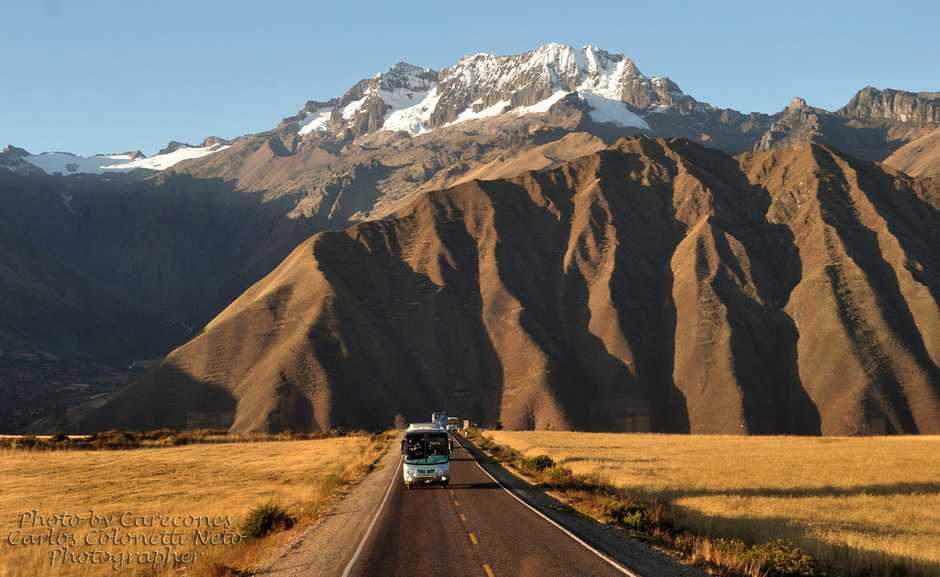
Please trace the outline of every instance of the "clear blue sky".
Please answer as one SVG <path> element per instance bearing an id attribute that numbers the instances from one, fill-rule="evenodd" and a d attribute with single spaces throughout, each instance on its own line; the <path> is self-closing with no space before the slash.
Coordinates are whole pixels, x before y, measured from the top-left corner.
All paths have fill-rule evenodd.
<path id="1" fill-rule="evenodd" d="M 588 44 L 630 57 L 646 76 L 669 76 L 685 93 L 716 106 L 771 113 L 781 110 L 798 95 L 814 106 L 835 111 L 866 85 L 914 91 L 940 91 L 940 3 L 934 1 L 698 1 L 644 2 L 596 0 L 585 2 L 481 0 L 475 2 L 257 1 L 0 0 L 0 147 L 11 143 L 33 152 L 66 151 L 84 155 L 139 149 L 151 156 L 173 139 L 197 144 L 210 134 L 228 138 L 270 129 L 311 101 L 341 96 L 352 84 L 402 61 L 437 69 L 455 64 L 463 56 L 477 53 L 518 54 L 553 41 L 578 47 Z"/>

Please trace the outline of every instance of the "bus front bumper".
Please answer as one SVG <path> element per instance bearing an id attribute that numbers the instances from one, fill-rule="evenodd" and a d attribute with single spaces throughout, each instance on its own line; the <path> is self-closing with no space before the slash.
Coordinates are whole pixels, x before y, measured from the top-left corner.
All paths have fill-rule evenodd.
<path id="1" fill-rule="evenodd" d="M 431 484 L 435 483 L 442 484 L 446 484 L 450 479 L 449 467 L 445 468 L 438 468 L 406 467 L 403 472 L 403 478 L 405 483 L 412 484 Z"/>

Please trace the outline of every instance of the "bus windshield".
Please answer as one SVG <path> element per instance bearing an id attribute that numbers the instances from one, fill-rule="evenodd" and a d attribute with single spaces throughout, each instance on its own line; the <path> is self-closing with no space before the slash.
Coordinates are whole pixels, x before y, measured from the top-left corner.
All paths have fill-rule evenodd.
<path id="1" fill-rule="evenodd" d="M 422 465 L 439 464 L 449 462 L 448 445 L 448 440 L 446 435 L 442 433 L 438 434 L 434 433 L 426 434 L 421 434 L 407 435 L 406 439 L 405 464 Z"/>

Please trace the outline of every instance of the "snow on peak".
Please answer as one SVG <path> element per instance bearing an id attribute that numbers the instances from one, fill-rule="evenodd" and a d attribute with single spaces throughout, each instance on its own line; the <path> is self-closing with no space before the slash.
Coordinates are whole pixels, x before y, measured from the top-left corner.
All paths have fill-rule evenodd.
<path id="1" fill-rule="evenodd" d="M 520 55 L 495 56 L 482 52 L 462 58 L 455 66 L 437 71 L 400 62 L 389 70 L 357 84 L 342 98 L 321 108 L 303 110 L 297 123 L 300 134 L 338 130 L 344 135 L 361 136 L 364 125 L 381 126 L 380 130 L 401 130 L 413 135 L 423 134 L 439 127 L 505 113 L 526 114 L 546 112 L 554 104 L 569 94 L 577 94 L 594 121 L 641 129 L 649 129 L 648 124 L 625 104 L 629 90 L 646 90 L 651 94 L 639 107 L 650 113 L 661 111 L 664 103 L 657 94 L 682 95 L 677 86 L 665 79 L 651 79 L 640 74 L 631 61 L 622 55 L 614 55 L 590 45 L 579 48 L 552 43 Z M 329 121 L 338 116 L 342 118 L 339 127 Z M 361 122 L 361 115 L 369 115 L 369 123 Z"/>
<path id="2" fill-rule="evenodd" d="M 462 59 L 454 68 L 441 72 L 442 82 L 450 89 L 459 88 L 466 96 L 468 101 L 482 98 L 486 101 L 503 100 L 518 101 L 514 112 L 521 113 L 543 112 L 567 94 L 576 93 L 588 106 L 591 117 L 597 122 L 610 122 L 621 127 L 649 128 L 644 120 L 624 106 L 622 95 L 624 82 L 628 81 L 627 59 L 622 56 L 614 56 L 591 45 L 578 49 L 558 44 L 549 44 L 534 51 L 517 56 L 503 56 L 497 57 L 482 53 Z M 458 118 L 470 118 L 464 109 Z M 526 101 L 536 100 L 531 105 Z M 528 91 L 532 93 L 519 95 Z"/>
<path id="3" fill-rule="evenodd" d="M 299 135 L 305 135 L 314 132 L 331 132 L 330 120 L 332 112 L 332 108 L 327 107 L 320 109 L 316 109 L 304 112 L 300 121 L 298 121 Z"/>
<path id="4" fill-rule="evenodd" d="M 170 167 L 184 160 L 202 157 L 229 147 L 221 144 L 200 147 L 182 146 L 178 143 L 173 143 L 164 150 L 150 158 L 140 154 L 97 155 L 90 157 L 81 157 L 67 152 L 49 152 L 24 157 L 24 160 L 48 174 L 60 173 L 64 175 L 84 173 L 89 174 L 102 174 L 108 172 L 126 173 L 139 169 L 160 171 Z"/>
<path id="5" fill-rule="evenodd" d="M 435 88 L 430 87 L 422 92 L 411 92 L 404 89 L 398 89 L 392 92 L 380 91 L 380 97 L 390 107 L 384 116 L 383 130 L 404 131 L 414 135 L 430 132 L 430 117 L 439 99 Z"/>

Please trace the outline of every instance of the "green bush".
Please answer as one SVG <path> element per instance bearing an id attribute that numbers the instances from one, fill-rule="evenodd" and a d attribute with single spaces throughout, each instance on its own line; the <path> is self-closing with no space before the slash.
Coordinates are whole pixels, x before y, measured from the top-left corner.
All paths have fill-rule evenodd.
<path id="1" fill-rule="evenodd" d="M 181 431 L 176 435 L 172 437 L 168 437 L 167 440 L 173 439 L 169 442 L 171 442 L 173 446 L 177 446 L 188 445 L 193 439 L 194 441 L 192 434 L 188 431 Z"/>
<path id="2" fill-rule="evenodd" d="M 645 531 L 650 525 L 650 520 L 646 507 L 635 502 L 629 499 L 624 499 L 613 495 L 604 500 L 604 517 L 617 524 L 638 531 Z"/>
<path id="3" fill-rule="evenodd" d="M 56 432 L 51 435 L 50 440 L 53 443 L 67 443 L 70 441 L 69 436 L 62 432 Z"/>
<path id="4" fill-rule="evenodd" d="M 138 448 L 140 444 L 140 433 L 130 431 L 108 430 L 110 431 L 92 433 L 84 438 L 82 445 L 87 448 L 112 450 Z"/>
<path id="5" fill-rule="evenodd" d="M 816 570 L 816 566 L 814 560 L 802 550 L 794 547 L 790 540 L 778 540 L 773 542 L 753 546 L 746 555 L 759 565 L 760 569 L 770 575 L 785 577 L 795 576 L 804 577 L 815 577 L 823 574 Z"/>
<path id="6" fill-rule="evenodd" d="M 260 538 L 276 530 L 287 530 L 294 526 L 296 519 L 279 506 L 269 503 L 256 506 L 248 515 L 239 530 L 240 534 L 249 539 L 255 539 Z"/>
<path id="7" fill-rule="evenodd" d="M 802 550 L 794 547 L 790 540 L 780 540 L 751 546 L 747 546 L 743 541 L 736 539 L 718 539 L 713 542 L 713 547 L 722 553 L 723 557 L 734 559 L 743 566 L 762 575 L 769 577 L 824 577 L 825 573 L 818 571 L 814 560 Z"/>
<path id="8" fill-rule="evenodd" d="M 177 433 L 177 431 L 169 429 L 160 429 L 147 432 L 142 434 L 142 438 L 146 440 L 158 441 L 163 440 L 174 437 Z"/>
<path id="9" fill-rule="evenodd" d="M 543 454 L 530 458 L 521 460 L 520 464 L 520 468 L 529 472 L 534 472 L 541 473 L 547 469 L 555 466 L 555 461 L 548 456 Z"/>
<path id="10" fill-rule="evenodd" d="M 500 451 L 503 447 L 495 443 L 490 439 L 480 434 L 477 438 L 477 443 L 478 447 L 484 450 L 493 451 Z"/>
<path id="11" fill-rule="evenodd" d="M 136 448 L 139 444 L 139 434 L 132 431 L 124 431 L 122 432 L 116 431 L 108 435 L 106 442 L 109 448 L 117 449 L 130 448 Z"/>

